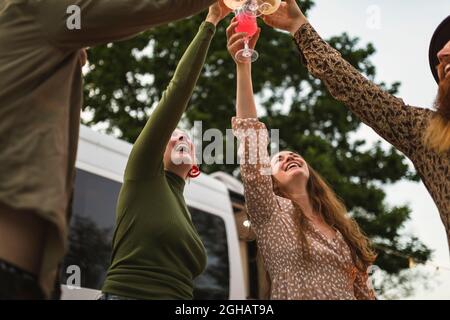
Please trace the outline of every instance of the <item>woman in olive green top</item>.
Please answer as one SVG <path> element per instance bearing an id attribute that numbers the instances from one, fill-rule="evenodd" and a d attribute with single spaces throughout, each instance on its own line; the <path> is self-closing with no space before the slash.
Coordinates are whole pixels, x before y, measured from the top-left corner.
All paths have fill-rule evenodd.
<path id="1" fill-rule="evenodd" d="M 193 224 L 183 196 L 185 182 L 193 168 L 194 150 L 192 143 L 185 133 L 175 129 L 189 101 L 205 60 L 217 23 L 231 11 L 219 3 L 211 6 L 205 22 L 200 26 L 200 30 L 180 61 L 174 76 L 157 107 L 134 145 L 126 168 L 124 183 L 119 197 L 117 209 L 117 225 L 113 241 L 112 263 L 109 269 L 103 288 L 103 299 L 193 299 L 193 279 L 202 273 L 206 266 L 207 259 L 205 249 Z"/>

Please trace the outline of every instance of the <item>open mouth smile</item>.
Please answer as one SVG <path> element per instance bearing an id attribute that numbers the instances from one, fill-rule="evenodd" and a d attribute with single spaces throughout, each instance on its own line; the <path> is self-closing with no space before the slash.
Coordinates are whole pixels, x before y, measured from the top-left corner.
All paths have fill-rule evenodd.
<path id="1" fill-rule="evenodd" d="M 175 151 L 178 152 L 185 153 L 189 153 L 190 151 L 190 147 L 188 143 L 184 142 L 179 142 L 175 147 Z"/>
<path id="2" fill-rule="evenodd" d="M 285 172 L 287 172 L 294 169 L 299 169 L 303 167 L 303 165 L 299 162 L 293 161 L 289 163 L 285 168 Z"/>

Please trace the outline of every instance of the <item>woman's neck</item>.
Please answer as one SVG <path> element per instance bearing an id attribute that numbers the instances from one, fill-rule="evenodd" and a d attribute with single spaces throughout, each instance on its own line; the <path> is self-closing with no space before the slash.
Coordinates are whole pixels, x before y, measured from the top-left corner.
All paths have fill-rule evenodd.
<path id="1" fill-rule="evenodd" d="M 292 190 L 287 190 L 285 191 L 287 194 L 290 200 L 299 206 L 302 210 L 306 217 L 311 219 L 314 215 L 314 212 L 312 204 L 307 189 L 306 191 L 306 186 L 298 186 L 295 188 L 290 189 Z"/>

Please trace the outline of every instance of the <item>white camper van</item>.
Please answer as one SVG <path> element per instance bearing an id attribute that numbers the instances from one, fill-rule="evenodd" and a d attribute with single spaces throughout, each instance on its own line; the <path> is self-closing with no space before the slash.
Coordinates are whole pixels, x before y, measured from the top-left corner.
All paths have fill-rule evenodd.
<path id="1" fill-rule="evenodd" d="M 82 125 L 80 133 L 79 149 L 76 166 L 75 194 L 73 199 L 70 236 L 70 246 L 62 269 L 63 299 L 98 299 L 110 260 L 111 245 L 115 224 L 115 210 L 117 198 L 123 181 L 123 174 L 132 146 L 128 143 L 94 131 Z M 209 176 L 204 175 L 190 181 L 186 187 L 185 196 L 195 225 L 205 245 L 208 256 L 207 270 L 195 280 L 194 299 L 260 299 L 264 291 L 264 273 L 257 255 L 256 243 L 244 209 L 243 185 L 227 173 L 218 172 Z M 81 288 L 73 287 L 73 275 L 78 271 L 80 276 Z"/>

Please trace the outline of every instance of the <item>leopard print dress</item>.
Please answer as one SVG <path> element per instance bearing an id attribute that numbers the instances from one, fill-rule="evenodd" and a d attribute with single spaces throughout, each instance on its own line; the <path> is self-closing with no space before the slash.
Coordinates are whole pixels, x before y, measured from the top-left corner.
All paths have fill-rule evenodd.
<path id="1" fill-rule="evenodd" d="M 436 114 L 433 110 L 406 105 L 404 101 L 384 91 L 359 73 L 353 66 L 343 59 L 340 53 L 324 41 L 320 37 L 311 25 L 307 23 L 295 33 L 294 38 L 304 63 L 312 75 L 320 79 L 326 86 L 333 97 L 347 106 L 358 117 L 412 161 L 417 171 L 436 204 L 446 231 L 449 244 L 450 246 L 450 150 L 443 153 L 437 153 L 426 146 L 423 141 L 423 136 L 431 118 Z"/>

